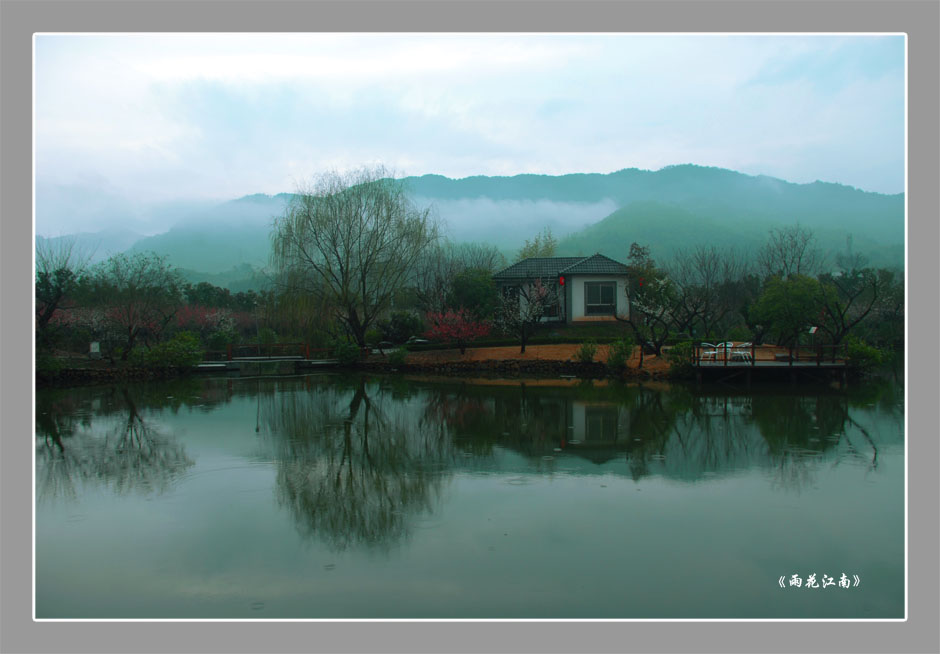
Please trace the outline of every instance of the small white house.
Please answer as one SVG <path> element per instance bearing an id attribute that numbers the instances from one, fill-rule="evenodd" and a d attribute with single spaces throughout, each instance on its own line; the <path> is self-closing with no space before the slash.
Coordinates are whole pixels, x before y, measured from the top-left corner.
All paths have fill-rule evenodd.
<path id="1" fill-rule="evenodd" d="M 495 274 L 494 280 L 500 292 L 508 292 L 514 289 L 529 288 L 539 280 L 543 286 L 552 288 L 557 293 L 558 303 L 547 311 L 541 321 L 573 323 L 616 320 L 617 315 L 625 319 L 630 313 L 628 286 L 628 267 L 601 254 L 595 254 L 589 257 L 552 257 L 524 259 Z"/>

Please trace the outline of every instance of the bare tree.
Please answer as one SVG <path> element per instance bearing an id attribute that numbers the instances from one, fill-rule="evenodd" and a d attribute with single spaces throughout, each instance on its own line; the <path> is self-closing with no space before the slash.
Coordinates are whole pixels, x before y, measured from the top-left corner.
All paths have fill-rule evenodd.
<path id="1" fill-rule="evenodd" d="M 758 267 L 764 278 L 775 276 L 786 278 L 792 275 L 805 275 L 814 276 L 822 269 L 825 257 L 815 248 L 815 237 L 812 231 L 797 225 L 771 230 L 769 240 L 758 252 L 756 257 Z"/>
<path id="2" fill-rule="evenodd" d="M 747 275 L 747 267 L 743 257 L 732 248 L 722 249 L 714 245 L 700 245 L 688 252 L 680 251 L 666 271 L 676 290 L 675 304 L 673 314 L 676 330 L 689 332 L 697 322 L 701 326 L 703 335 L 713 333 L 724 320 L 737 309 L 737 284 Z"/>
<path id="3" fill-rule="evenodd" d="M 36 278 L 35 292 L 36 328 L 40 334 L 44 334 L 52 318 L 58 310 L 65 308 L 82 275 L 86 272 L 91 256 L 80 251 L 72 239 L 61 239 L 53 240 L 37 238 L 35 254 Z"/>
<path id="4" fill-rule="evenodd" d="M 851 270 L 838 274 L 825 274 L 820 276 L 822 303 L 824 313 L 821 328 L 830 337 L 833 344 L 838 345 L 844 340 L 851 330 L 868 317 L 877 306 L 881 298 L 887 279 L 869 268 Z"/>
<path id="5" fill-rule="evenodd" d="M 334 172 L 323 175 L 311 186 L 298 192 L 284 214 L 276 220 L 272 234 L 273 262 L 285 281 L 302 291 L 320 297 L 324 306 L 333 308 L 334 316 L 361 347 L 365 345 L 365 333 L 390 306 L 395 292 L 404 286 L 421 256 L 437 238 L 437 230 L 428 209 L 420 210 L 411 203 L 402 182 L 391 178 L 383 167 L 361 169 L 345 175 Z"/>
<path id="6" fill-rule="evenodd" d="M 677 301 L 675 286 L 666 273 L 658 267 L 652 257 L 648 246 L 642 246 L 634 242 L 630 248 L 628 257 L 630 304 L 630 314 L 616 316 L 617 320 L 624 322 L 633 330 L 642 352 L 645 346 L 651 346 L 657 355 L 660 354 L 670 332 L 670 326 L 674 324 Z"/>
<path id="7" fill-rule="evenodd" d="M 497 314 L 497 325 L 500 330 L 519 338 L 521 342 L 521 353 L 525 352 L 526 344 L 535 327 L 559 301 L 557 289 L 553 284 L 543 284 L 541 279 L 525 280 L 517 286 L 504 288 L 500 296 L 500 302 Z"/>
<path id="8" fill-rule="evenodd" d="M 413 283 L 418 302 L 424 312 L 442 312 L 449 308 L 458 308 L 450 305 L 456 280 L 461 276 L 470 273 L 484 273 L 490 275 L 505 266 L 505 258 L 495 246 L 476 243 L 453 244 L 449 241 L 429 247 L 416 265 Z"/>
<path id="9" fill-rule="evenodd" d="M 123 347 L 121 359 L 126 360 L 140 337 L 146 340 L 163 332 L 183 302 L 183 280 L 178 270 L 172 267 L 165 258 L 152 252 L 129 255 L 117 254 L 92 269 L 92 293 L 95 303 L 106 308 L 107 322 L 122 335 Z"/>

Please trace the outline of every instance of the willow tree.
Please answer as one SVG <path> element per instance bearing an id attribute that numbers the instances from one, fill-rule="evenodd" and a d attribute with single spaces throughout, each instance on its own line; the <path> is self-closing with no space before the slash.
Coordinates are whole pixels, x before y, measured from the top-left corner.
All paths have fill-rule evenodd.
<path id="1" fill-rule="evenodd" d="M 327 173 L 296 194 L 281 217 L 275 220 L 272 236 L 272 260 L 283 282 L 295 292 L 307 293 L 319 300 L 360 346 L 365 346 L 365 333 L 391 306 L 395 293 L 409 281 L 412 270 L 427 247 L 437 239 L 437 230 L 428 210 L 417 209 L 408 197 L 403 182 L 393 179 L 382 167 L 361 169 L 347 174 Z"/>

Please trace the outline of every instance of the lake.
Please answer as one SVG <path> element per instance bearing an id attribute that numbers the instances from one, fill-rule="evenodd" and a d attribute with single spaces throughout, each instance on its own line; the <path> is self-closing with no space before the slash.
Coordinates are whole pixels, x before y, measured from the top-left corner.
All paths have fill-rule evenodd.
<path id="1" fill-rule="evenodd" d="M 325 619 L 348 618 L 610 619 L 703 618 L 748 619 L 902 619 L 905 606 L 905 453 L 903 377 L 887 376 L 846 387 L 787 385 L 746 388 L 552 380 L 433 379 L 322 374 L 276 378 L 213 378 L 37 391 L 35 469 L 35 606 L 38 619 Z"/>

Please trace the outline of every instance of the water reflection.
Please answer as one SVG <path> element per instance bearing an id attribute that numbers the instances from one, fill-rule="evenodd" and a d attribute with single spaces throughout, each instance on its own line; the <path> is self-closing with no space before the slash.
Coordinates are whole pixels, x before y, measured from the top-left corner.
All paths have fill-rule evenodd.
<path id="1" fill-rule="evenodd" d="M 446 469 L 453 465 L 453 443 L 440 423 L 427 420 L 406 403 L 396 402 L 359 378 L 351 383 L 308 384 L 303 388 L 265 395 L 259 406 L 260 427 L 272 450 L 277 469 L 276 484 L 278 503 L 289 511 L 301 532 L 307 536 L 317 536 L 339 551 L 353 545 L 385 548 L 409 536 L 415 517 L 431 513 L 440 495 Z"/>
<path id="2" fill-rule="evenodd" d="M 456 474 L 615 474 L 638 480 L 655 476 L 686 483 L 703 482 L 755 468 L 765 471 L 773 489 L 796 491 L 816 485 L 820 466 L 849 464 L 876 474 L 884 447 L 903 445 L 903 388 L 888 380 L 845 391 L 827 387 L 777 387 L 743 392 L 727 389 L 600 383 L 449 381 L 443 383 L 397 377 L 321 376 L 255 380 L 222 379 L 37 393 L 37 498 L 76 497 L 78 481 L 104 484 L 117 493 L 163 491 L 193 465 L 182 443 L 147 417 L 166 409 L 182 425 L 189 424 L 184 407 L 193 415 L 232 412 L 251 416 L 251 438 L 262 450 L 262 459 L 275 465 L 275 498 L 304 536 L 321 540 L 337 550 L 360 546 L 386 548 L 406 540 L 419 521 L 435 513 L 448 480 Z"/>
<path id="3" fill-rule="evenodd" d="M 894 385 L 874 383 L 857 392 L 844 392 L 828 387 L 805 388 L 783 387 L 745 393 L 709 392 L 674 386 L 666 389 L 643 386 L 581 384 L 571 388 L 477 386 L 470 384 L 425 387 L 425 413 L 448 426 L 448 431 L 463 448 L 479 455 L 492 455 L 494 448 L 508 448 L 534 460 L 565 454 L 605 467 L 604 472 L 625 472 L 637 480 L 653 474 L 683 481 L 697 481 L 755 467 L 771 471 L 776 487 L 796 490 L 814 483 L 813 473 L 820 461 L 849 462 L 876 471 L 881 443 L 901 444 L 903 413 Z M 869 412 L 859 410 L 859 406 L 878 407 L 889 414 L 863 425 Z M 589 474 L 592 469 L 581 466 L 576 472 Z M 619 461 L 627 467 L 605 465 Z"/>
<path id="4" fill-rule="evenodd" d="M 38 394 L 36 412 L 37 441 L 36 445 L 37 499 L 41 501 L 62 497 L 73 498 L 77 496 L 76 483 L 102 483 L 118 494 L 130 492 L 162 492 L 194 462 L 188 458 L 182 444 L 162 433 L 142 416 L 132 392 L 126 388 L 111 388 L 80 409 L 83 395 L 60 392 Z"/>

